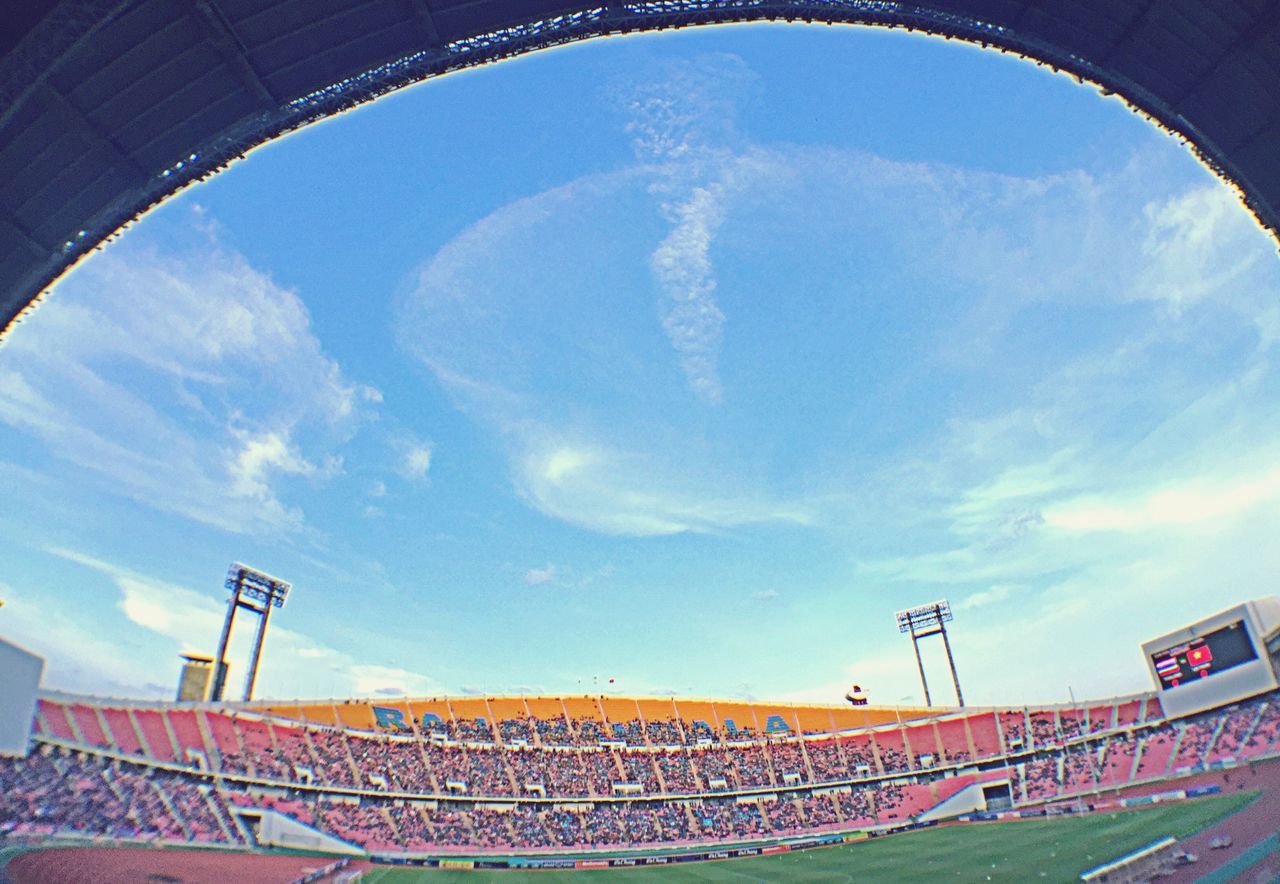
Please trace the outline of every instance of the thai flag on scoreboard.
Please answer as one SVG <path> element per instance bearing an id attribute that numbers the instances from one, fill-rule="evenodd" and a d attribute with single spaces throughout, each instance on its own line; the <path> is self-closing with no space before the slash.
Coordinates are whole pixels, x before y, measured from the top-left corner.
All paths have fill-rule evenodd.
<path id="1" fill-rule="evenodd" d="M 1180 668 L 1177 659 L 1172 656 L 1156 662 L 1155 666 L 1158 674 L 1163 678 L 1173 677 L 1178 673 Z"/>

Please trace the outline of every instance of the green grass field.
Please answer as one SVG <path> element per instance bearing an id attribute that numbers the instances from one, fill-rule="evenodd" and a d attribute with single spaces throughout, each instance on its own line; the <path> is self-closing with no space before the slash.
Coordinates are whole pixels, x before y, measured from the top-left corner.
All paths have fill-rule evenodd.
<path id="1" fill-rule="evenodd" d="M 642 882 L 734 881 L 861 882 L 917 880 L 941 881 L 1067 882 L 1076 880 L 1081 872 L 1169 835 L 1183 839 L 1243 808 L 1256 797 L 1256 793 L 1241 793 L 1113 814 L 955 826 L 923 830 L 870 841 L 776 856 L 685 864 L 677 866 L 574 872 L 586 879 L 606 878 Z M 366 884 L 410 884 L 416 880 L 436 884 L 453 879 L 471 884 L 483 880 L 546 882 L 562 874 L 554 871 L 506 871 L 496 872 L 417 870 L 379 866 L 364 877 Z"/>

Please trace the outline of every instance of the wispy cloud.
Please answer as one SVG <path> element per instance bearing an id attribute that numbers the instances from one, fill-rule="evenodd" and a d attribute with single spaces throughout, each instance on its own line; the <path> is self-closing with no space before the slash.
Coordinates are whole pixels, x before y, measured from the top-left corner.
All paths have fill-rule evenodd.
<path id="1" fill-rule="evenodd" d="M 988 589 L 973 593 L 969 595 L 956 605 L 956 610 L 969 610 L 1005 600 L 1009 598 L 1015 591 L 1015 587 L 1005 584 L 993 585 Z"/>
<path id="2" fill-rule="evenodd" d="M 456 238 L 425 265 L 408 300 L 401 341 L 425 362 L 459 405 L 505 445 L 513 486 L 539 513 L 599 532 L 640 536 L 808 526 L 837 539 L 865 596 L 909 602 L 946 594 L 973 627 L 958 628 L 957 645 L 986 660 L 1014 613 L 1064 641 L 1088 642 L 1094 617 L 1124 656 L 1144 627 L 1116 587 L 1171 596 L 1167 611 L 1191 612 L 1197 600 L 1190 582 L 1157 565 L 1162 557 L 1197 572 L 1211 557 L 1200 538 L 1210 532 L 1235 544 L 1254 520 L 1270 525 L 1277 497 L 1274 396 L 1280 380 L 1272 352 L 1280 338 L 1280 282 L 1270 246 L 1227 189 L 1140 152 L 1121 164 L 1028 177 L 890 159 L 850 150 L 750 143 L 735 130 L 735 82 L 720 92 L 702 68 L 690 75 L 666 70 L 627 107 L 637 166 L 572 182 L 500 209 Z M 904 681 L 885 676 L 890 701 L 913 690 L 909 657 Z M 887 649 L 871 675 L 904 664 Z M 995 682 L 1007 677 L 985 662 L 968 664 Z M 1034 640 L 1018 635 L 1019 653 L 1034 654 Z"/>
<path id="3" fill-rule="evenodd" d="M 281 478 L 294 477 L 319 481 L 342 471 L 338 447 L 351 436 L 380 397 L 376 390 L 349 380 L 316 339 L 302 301 L 220 242 L 216 230 L 197 217 L 183 242 L 156 244 L 141 236 L 93 257 L 59 288 L 32 323 L 0 349 L 0 421 L 42 441 L 52 455 L 78 467 L 103 489 L 159 509 L 234 532 L 286 529 L 299 523 L 302 511 L 281 498 Z"/>
<path id="4" fill-rule="evenodd" d="M 712 403 L 720 402 L 723 392 L 716 366 L 725 318 L 714 296 L 715 285 L 709 255 L 712 238 L 724 215 L 715 189 L 696 186 L 686 200 L 667 206 L 667 213 L 675 223 L 674 228 L 653 253 L 651 260 L 653 272 L 665 294 L 665 302 L 662 307 L 662 326 L 677 353 L 691 388 L 700 398 Z"/>
<path id="5" fill-rule="evenodd" d="M 407 478 L 420 481 L 426 477 L 432 464 L 433 450 L 431 445 L 427 443 L 416 443 L 408 447 L 404 454 L 401 466 L 401 472 Z"/>
<path id="6" fill-rule="evenodd" d="M 726 201 L 734 185 L 736 168 L 742 160 L 731 153 L 738 105 L 752 85 L 752 75 L 739 57 L 728 55 L 713 55 L 666 67 L 643 82 L 618 87 L 619 100 L 630 117 L 626 127 L 638 157 L 654 166 L 653 192 L 662 195 L 661 212 L 673 227 L 650 256 L 650 267 L 662 293 L 659 309 L 662 328 L 675 352 L 693 394 L 710 405 L 720 403 L 724 393 L 717 366 L 726 318 L 716 297 L 716 281 L 711 259 L 712 242 L 724 219 Z"/>
<path id="7" fill-rule="evenodd" d="M 1261 473 L 1226 475 L 1220 473 L 1162 484 L 1158 487 L 1125 494 L 1093 495 L 1065 500 L 1045 509 L 1044 522 L 1049 528 L 1077 534 L 1105 531 L 1131 532 L 1173 527 L 1188 527 L 1238 516 L 1280 499 L 1280 466 Z"/>
<path id="8" fill-rule="evenodd" d="M 613 173 L 589 176 L 513 203 L 477 222 L 437 252 L 420 271 L 397 324 L 401 344 L 428 366 L 461 409 L 498 433 L 508 450 L 514 487 L 529 504 L 550 516 L 603 533 L 644 536 L 716 531 L 769 522 L 809 523 L 813 514 L 808 502 L 753 483 L 741 468 L 706 469 L 720 457 L 683 435 L 688 410 L 724 399 L 718 364 L 725 320 L 711 263 L 712 241 L 730 202 L 762 158 L 725 152 L 726 120 L 749 78 L 738 59 L 716 58 L 667 70 L 644 88 L 620 87 L 617 100 L 626 106 L 639 164 Z M 667 363 L 654 361 L 649 343 L 656 332 L 667 341 L 685 385 L 671 385 Z M 627 238 L 598 243 L 598 230 L 620 227 L 641 231 L 642 255 Z M 656 317 L 650 289 L 636 269 L 650 272 L 660 294 Z M 587 250 L 574 247 L 586 238 L 595 244 Z"/>
<path id="9" fill-rule="evenodd" d="M 549 563 L 543 567 L 529 569 L 525 574 L 523 579 L 525 584 L 532 587 L 545 585 L 555 581 L 558 575 L 558 568 L 554 565 Z"/>
<path id="10" fill-rule="evenodd" d="M 695 532 L 713 532 L 738 526 L 766 523 L 807 524 L 812 516 L 804 504 L 724 494 L 713 477 L 684 476 L 677 485 L 675 478 L 684 472 L 676 465 L 655 464 L 651 456 L 602 448 L 562 444 L 545 451 L 536 448 L 520 466 L 516 484 L 522 495 L 544 513 L 569 522 L 612 534 L 650 536 Z"/>

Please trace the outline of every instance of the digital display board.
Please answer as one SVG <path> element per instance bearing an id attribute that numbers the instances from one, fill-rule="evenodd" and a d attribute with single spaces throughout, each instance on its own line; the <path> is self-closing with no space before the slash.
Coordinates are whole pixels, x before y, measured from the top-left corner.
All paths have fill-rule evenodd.
<path id="1" fill-rule="evenodd" d="M 1200 679 L 1256 659 L 1257 653 L 1242 621 L 1237 621 L 1226 626 L 1155 653 L 1151 657 L 1162 689 L 1170 689 L 1195 679 Z"/>

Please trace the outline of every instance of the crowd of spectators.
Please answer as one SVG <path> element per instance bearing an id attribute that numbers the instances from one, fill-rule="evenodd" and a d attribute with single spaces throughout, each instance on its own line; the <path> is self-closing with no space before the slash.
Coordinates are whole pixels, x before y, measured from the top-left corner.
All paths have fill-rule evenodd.
<path id="1" fill-rule="evenodd" d="M 945 791 L 921 766 L 921 748 L 934 733 L 950 759 L 961 756 L 970 739 L 963 728 L 876 732 L 832 739 L 763 741 L 655 748 L 652 724 L 635 719 L 614 732 L 626 747 L 587 742 L 550 749 L 543 736 L 603 734 L 601 722 L 564 720 L 564 730 L 537 727 L 537 719 L 506 719 L 496 726 L 509 745 L 369 735 L 330 728 L 302 728 L 248 720 L 219 725 L 217 747 L 204 764 L 233 776 L 215 781 L 193 763 L 186 772 L 45 745 L 22 760 L 0 760 L 0 836 L 61 832 L 144 840 L 223 842 L 241 837 L 226 802 L 273 809 L 374 850 L 425 850 L 429 845 L 542 849 L 710 839 L 736 840 L 835 825 L 859 826 L 910 818 L 941 800 Z M 1172 723 L 1100 734 L 1062 749 L 1064 741 L 1086 736 L 1096 716 L 1082 712 L 984 713 L 1007 742 L 1031 735 L 1035 756 L 1016 758 L 1008 770 L 1015 803 L 1044 801 L 1107 787 L 1168 776 L 1224 758 L 1245 759 L 1280 749 L 1280 705 L 1274 695 Z M 246 793 L 250 777 L 272 780 L 285 798 Z M 325 786 L 362 790 L 363 796 L 338 798 L 322 793 Z M 820 795 L 801 787 L 862 779 Z M 478 796 L 506 798 L 505 805 L 479 805 L 459 799 Z M 385 792 L 438 796 L 429 801 L 405 801 Z M 483 732 L 483 719 L 463 720 L 470 735 Z M 521 732 L 543 745 L 511 746 Z M 897 771 L 912 777 L 880 783 L 877 778 Z M 521 798 L 553 799 L 545 803 L 518 803 Z M 674 800 L 634 800 L 661 794 Z"/>
<path id="2" fill-rule="evenodd" d="M 1234 759 L 1242 750 L 1251 730 L 1256 730 L 1256 725 L 1260 724 L 1258 712 L 1250 706 L 1247 710 L 1236 709 L 1222 720 L 1221 728 L 1212 748 L 1212 757 L 1206 760 Z"/>
<path id="3" fill-rule="evenodd" d="M 740 802 L 733 799 L 722 801 L 704 801 L 695 811 L 696 820 L 702 834 L 710 838 L 721 840 L 733 840 L 761 836 L 768 831 L 766 822 L 761 812 L 759 803 L 755 801 Z"/>
<path id="4" fill-rule="evenodd" d="M 433 831 L 419 805 L 394 805 L 388 809 L 405 850 L 411 852 L 427 851 L 436 840 Z"/>
<path id="5" fill-rule="evenodd" d="M 657 765 L 667 793 L 673 794 L 698 792 L 704 790 L 693 770 L 689 753 L 685 750 L 668 750 L 653 754 L 653 760 Z"/>
<path id="6" fill-rule="evenodd" d="M 904 750 L 894 746 L 882 744 L 878 746 L 881 764 L 885 773 L 892 773 L 907 772 L 913 768 L 909 757 Z"/>
<path id="7" fill-rule="evenodd" d="M 1097 762 L 1097 750 L 1081 747 L 1063 751 L 1059 780 L 1059 791 L 1069 793 L 1082 792 L 1094 788 L 1098 780 L 1100 772 Z"/>
<path id="8" fill-rule="evenodd" d="M 841 821 L 831 794 L 822 794 L 804 793 L 796 796 L 807 824 L 811 828 L 819 828 L 834 825 Z"/>
<path id="9" fill-rule="evenodd" d="M 1170 763 L 1172 770 L 1193 767 L 1199 764 L 1217 731 L 1219 721 L 1216 717 L 1187 723 L 1183 728 L 1176 752 Z"/>
<path id="10" fill-rule="evenodd" d="M 1264 706 L 1258 714 L 1253 731 L 1246 741 L 1239 755 L 1245 757 L 1261 754 L 1269 750 L 1274 751 L 1280 750 L 1280 702 L 1274 702 Z M 1243 707 L 1242 713 L 1247 714 L 1248 707 Z"/>
<path id="11" fill-rule="evenodd" d="M 1034 747 L 1039 748 L 1060 743 L 1061 741 L 1055 725 L 1053 716 L 1045 713 L 1035 713 L 1030 718 L 1030 731 Z"/>
<path id="12" fill-rule="evenodd" d="M 1061 710 L 1058 715 L 1058 737 L 1064 741 L 1076 738 L 1084 733 L 1084 710 Z"/>
<path id="13" fill-rule="evenodd" d="M 568 722 L 565 718 L 557 716 L 553 718 L 537 718 L 533 719 L 535 731 L 539 742 L 545 746 L 572 746 L 577 745 L 577 739 L 570 729 Z"/>
<path id="14" fill-rule="evenodd" d="M 636 718 L 623 722 L 614 722 L 611 726 L 611 739 L 624 741 L 628 746 L 639 746 L 646 745 L 647 741 L 643 724 L 640 719 Z"/>
<path id="15" fill-rule="evenodd" d="M 499 733 L 503 742 L 509 745 L 516 745 L 518 741 L 531 746 L 534 741 L 534 731 L 529 718 L 514 718 L 512 719 L 504 719 L 499 722 Z"/>
<path id="16" fill-rule="evenodd" d="M 792 833 L 800 831 L 804 828 L 804 823 L 794 802 L 790 800 L 773 801 L 763 802 L 763 807 L 772 831 L 776 833 Z"/>
<path id="17" fill-rule="evenodd" d="M 863 825 L 874 824 L 875 817 L 870 798 L 870 789 L 851 789 L 847 791 L 840 791 L 831 793 L 839 812 L 847 823 L 854 825 Z"/>
<path id="18" fill-rule="evenodd" d="M 1015 752 L 1029 748 L 1025 737 L 1026 733 L 1026 711 L 997 712 L 997 721 L 999 728 L 1003 735 L 1006 751 Z"/>
<path id="19" fill-rule="evenodd" d="M 231 790 L 213 791 L 211 786 L 184 779 L 182 774 L 139 768 L 127 770 L 105 757 L 48 752 L 0 765 L 0 834 L 69 832 L 123 839 L 226 842 L 239 839 L 224 804 L 273 810 L 375 852 L 427 850 L 438 847 L 512 849 L 542 849 L 711 840 L 738 840 L 772 834 L 780 835 L 841 822 L 838 806 L 831 797 L 791 793 L 778 800 L 713 800 L 677 803 L 623 801 L 582 803 L 574 809 L 546 804 L 522 804 L 484 807 L 460 802 L 382 802 L 371 798 L 327 797 L 305 790 L 288 797 Z"/>
<path id="20" fill-rule="evenodd" d="M 657 746 L 677 746 L 684 745 L 686 741 L 684 730 L 679 722 L 675 720 L 653 720 L 645 722 L 645 729 L 651 744 Z"/>
<path id="21" fill-rule="evenodd" d="M 181 841 L 190 840 L 213 841 L 224 836 L 197 786 L 175 775 L 152 772 L 146 768 L 127 766 L 96 756 L 81 756 L 38 750 L 24 759 L 0 759 L 0 836 L 66 833 L 125 839 Z"/>
<path id="22" fill-rule="evenodd" d="M 810 763 L 816 781 L 834 781 L 839 779 L 851 769 L 842 755 L 840 741 L 832 740 L 822 740 L 820 741 L 809 741 L 805 746 L 805 753 Z"/>

